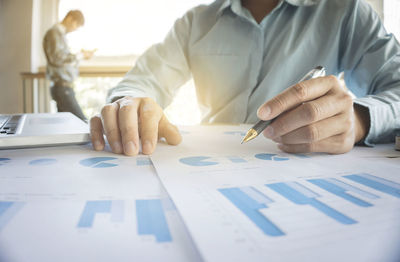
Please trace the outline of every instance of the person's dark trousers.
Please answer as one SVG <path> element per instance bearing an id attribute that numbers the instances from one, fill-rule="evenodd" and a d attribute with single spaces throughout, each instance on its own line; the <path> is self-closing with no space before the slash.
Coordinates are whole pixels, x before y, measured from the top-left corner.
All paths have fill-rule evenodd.
<path id="1" fill-rule="evenodd" d="M 70 112 L 72 113 L 81 119 L 85 121 L 87 121 L 87 120 L 83 112 L 76 99 L 75 94 L 71 86 L 65 83 L 54 83 L 52 87 L 51 88 L 51 92 L 52 98 L 56 101 L 57 105 L 58 112 Z"/>

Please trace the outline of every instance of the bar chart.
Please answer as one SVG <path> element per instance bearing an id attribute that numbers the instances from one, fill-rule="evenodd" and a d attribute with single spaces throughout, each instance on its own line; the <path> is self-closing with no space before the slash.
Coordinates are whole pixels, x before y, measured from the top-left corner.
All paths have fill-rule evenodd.
<path id="1" fill-rule="evenodd" d="M 89 228 L 93 227 L 95 219 L 97 214 L 103 213 L 110 214 L 110 222 L 115 223 L 122 223 L 124 219 L 124 202 L 120 200 L 97 200 L 93 201 L 87 201 L 83 210 L 81 216 L 77 225 L 78 228 Z"/>
<path id="2" fill-rule="evenodd" d="M 306 183 L 313 185 L 336 197 L 361 208 L 372 208 L 376 205 L 372 202 L 383 197 L 358 187 L 357 184 L 363 185 L 375 190 L 395 197 L 400 199 L 400 184 L 389 180 L 364 173 L 360 174 L 353 174 L 335 178 L 323 178 L 307 179 L 301 182 L 295 181 L 291 181 L 265 184 L 266 187 L 277 193 L 296 205 L 303 206 L 308 205 L 337 223 L 344 225 L 358 224 L 357 220 L 330 206 L 324 202 L 325 195 L 321 195 L 310 189 Z M 272 222 L 261 210 L 271 208 L 271 203 L 275 203 L 275 206 L 281 204 L 264 193 L 251 186 L 246 187 L 219 188 L 218 191 L 226 198 L 266 235 L 271 236 L 282 236 L 289 233 Z M 354 183 L 353 184 L 347 183 L 346 178 Z"/>
<path id="3" fill-rule="evenodd" d="M 313 207 L 327 216 L 342 224 L 350 225 L 358 222 L 327 205 L 316 199 L 321 196 L 312 191 L 303 185 L 297 182 L 281 182 L 279 183 L 267 184 L 266 186 L 278 193 L 292 202 L 298 205 L 309 205 Z"/>
<path id="4" fill-rule="evenodd" d="M 306 180 L 309 182 L 329 192 L 350 202 L 356 205 L 363 207 L 369 207 L 374 205 L 352 195 L 347 192 L 351 192 L 359 195 L 365 198 L 372 199 L 376 199 L 380 197 L 378 196 L 360 189 L 356 187 L 346 183 L 334 178 L 328 178 L 326 179 L 312 179 Z"/>
<path id="5" fill-rule="evenodd" d="M 353 181 L 371 188 L 384 193 L 391 195 L 395 197 L 400 198 L 400 184 L 387 180 L 383 178 L 378 177 L 368 174 L 365 173 L 361 174 L 355 174 L 343 176 L 346 178 Z"/>
<path id="6" fill-rule="evenodd" d="M 258 210 L 268 208 L 268 204 L 274 201 L 252 187 L 244 187 L 242 188 L 231 188 L 219 189 L 220 194 L 221 193 L 239 209 L 245 215 L 261 230 L 267 235 L 272 236 L 281 236 L 286 234 L 275 225 L 265 216 Z"/>
<path id="7" fill-rule="evenodd" d="M 163 207 L 161 199 L 151 199 L 149 200 L 136 200 L 136 212 L 138 232 L 139 235 L 153 235 L 157 242 L 171 242 L 172 239 L 165 215 L 165 211 Z"/>

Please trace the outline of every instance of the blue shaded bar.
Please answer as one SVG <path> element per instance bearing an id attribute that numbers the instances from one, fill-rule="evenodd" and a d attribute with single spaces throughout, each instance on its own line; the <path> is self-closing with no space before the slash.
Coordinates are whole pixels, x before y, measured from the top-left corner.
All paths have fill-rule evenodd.
<path id="1" fill-rule="evenodd" d="M 317 200 L 316 197 L 319 197 L 319 195 L 305 187 L 299 183 L 295 182 L 290 182 L 286 183 L 280 182 L 282 183 L 267 184 L 266 186 L 270 188 L 283 196 L 294 203 L 300 205 L 310 205 L 326 215 L 332 218 L 338 222 L 344 224 L 354 224 L 358 222 L 348 217 L 332 208 Z"/>
<path id="2" fill-rule="evenodd" d="M 312 179 L 306 180 L 313 184 L 329 192 L 350 202 L 356 205 L 364 207 L 368 207 L 373 206 L 372 204 L 363 200 L 353 196 L 347 193 L 347 191 L 350 191 L 371 199 L 375 199 L 379 197 L 362 190 L 333 178 L 328 179 Z"/>
<path id="3" fill-rule="evenodd" d="M 236 156 L 228 156 L 228 158 L 231 162 L 236 163 L 245 163 L 248 162 L 244 159 Z"/>
<path id="4" fill-rule="evenodd" d="M 252 193 L 257 195 L 256 199 L 255 199 L 244 192 L 243 189 L 235 188 L 226 188 L 217 190 L 221 193 L 245 215 L 260 229 L 267 235 L 272 236 L 281 236 L 286 234 L 282 231 L 260 212 L 259 213 L 259 209 L 267 208 L 266 202 L 273 201 L 264 195 L 264 199 L 259 195 L 262 192 L 256 191 Z M 248 187 L 245 191 L 250 192 L 253 188 Z"/>
<path id="5" fill-rule="evenodd" d="M 391 195 L 395 197 L 400 198 L 400 184 L 396 183 L 392 181 L 381 178 L 367 174 L 354 174 L 352 175 L 347 175 L 342 177 L 344 177 L 351 180 L 369 187 L 381 192 Z"/>
<path id="6" fill-rule="evenodd" d="M 151 158 L 145 157 L 147 158 L 142 157 L 138 157 L 137 156 L 136 161 L 137 166 L 151 166 L 152 164 L 151 160 L 149 159 Z"/>
<path id="7" fill-rule="evenodd" d="M 193 157 L 188 157 L 179 159 L 180 162 L 187 165 L 194 166 L 207 166 L 216 165 L 220 163 L 213 161 L 205 161 L 211 157 L 204 156 L 197 156 Z"/>
<path id="8" fill-rule="evenodd" d="M 286 157 L 280 157 L 276 155 L 278 154 L 263 153 L 259 153 L 261 154 L 257 154 L 254 156 L 258 159 L 262 160 L 279 161 L 286 161 L 290 159 Z"/>
<path id="9" fill-rule="evenodd" d="M 110 161 L 115 160 L 118 158 L 112 157 L 92 157 L 94 158 L 89 158 L 81 160 L 79 163 L 83 166 L 95 168 L 106 168 L 118 166 L 118 164 L 110 163 L 106 161 Z"/>
<path id="10" fill-rule="evenodd" d="M 14 202 L 4 201 L 0 201 L 0 232 L 7 224 L 25 204 L 24 202 Z"/>
<path id="11" fill-rule="evenodd" d="M 274 201 L 258 190 L 253 187 L 243 187 L 239 189 L 246 194 L 251 198 L 256 201 L 260 204 L 269 204 L 274 202 Z"/>
<path id="12" fill-rule="evenodd" d="M 154 235 L 157 242 L 171 242 L 172 238 L 169 230 L 161 200 L 159 199 L 153 199 L 149 200 L 136 200 L 136 211 L 138 231 L 138 235 Z"/>
<path id="13" fill-rule="evenodd" d="M 88 228 L 93 226 L 94 220 L 97 213 L 111 213 L 112 201 L 110 200 L 100 200 L 96 201 L 87 201 L 78 223 L 77 227 L 82 228 Z"/>

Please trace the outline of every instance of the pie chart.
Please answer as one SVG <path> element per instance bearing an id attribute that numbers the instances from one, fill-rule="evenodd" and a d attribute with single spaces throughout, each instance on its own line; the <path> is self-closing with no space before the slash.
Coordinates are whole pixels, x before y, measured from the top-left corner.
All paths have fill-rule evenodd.
<path id="1" fill-rule="evenodd" d="M 81 160 L 79 163 L 83 166 L 93 168 L 108 168 L 118 166 L 118 164 L 110 162 L 111 161 L 118 159 L 119 158 L 111 157 L 92 157 L 94 158 L 89 158 Z"/>
<path id="2" fill-rule="evenodd" d="M 43 166 L 55 164 L 57 161 L 56 159 L 50 158 L 44 158 L 40 159 L 36 159 L 29 162 L 29 165 L 36 166 Z"/>
<path id="3" fill-rule="evenodd" d="M 280 161 L 286 161 L 290 159 L 286 157 L 280 157 L 276 154 L 260 153 L 262 154 L 256 154 L 255 157 L 262 160 Z"/>
<path id="4" fill-rule="evenodd" d="M 187 157 L 179 159 L 180 162 L 187 165 L 192 166 L 206 166 L 217 165 L 218 163 L 219 162 L 211 161 L 206 161 L 211 158 L 210 157 L 204 156 L 196 156 L 192 157 Z"/>

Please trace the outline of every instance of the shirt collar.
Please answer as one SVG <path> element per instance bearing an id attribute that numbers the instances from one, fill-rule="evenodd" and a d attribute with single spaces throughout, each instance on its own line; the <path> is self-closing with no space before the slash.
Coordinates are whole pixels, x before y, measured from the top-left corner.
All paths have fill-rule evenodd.
<path id="1" fill-rule="evenodd" d="M 280 4 L 282 2 L 286 2 L 289 4 L 296 6 L 309 6 L 317 4 L 320 0 L 280 0 Z M 222 0 L 222 3 L 217 12 L 218 17 L 224 10 L 230 6 L 234 7 L 235 5 L 240 4 L 240 0 Z"/>

